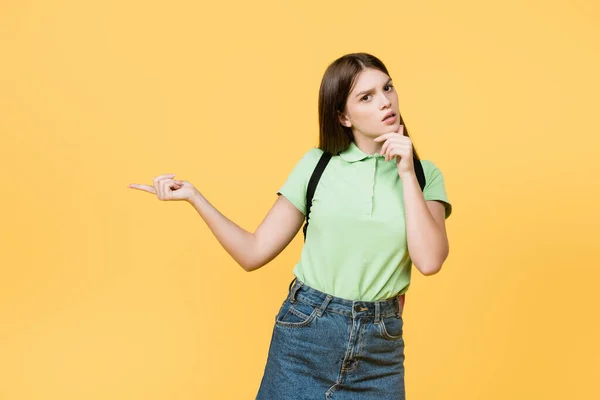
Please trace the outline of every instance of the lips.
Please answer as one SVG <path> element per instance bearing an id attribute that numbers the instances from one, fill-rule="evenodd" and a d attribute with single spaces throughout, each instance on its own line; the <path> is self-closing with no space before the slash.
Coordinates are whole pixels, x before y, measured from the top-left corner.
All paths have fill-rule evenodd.
<path id="1" fill-rule="evenodd" d="M 395 113 L 394 113 L 390 111 L 391 112 L 388 112 L 382 120 L 383 121 L 384 121 L 390 117 L 396 116 L 395 115 Z"/>

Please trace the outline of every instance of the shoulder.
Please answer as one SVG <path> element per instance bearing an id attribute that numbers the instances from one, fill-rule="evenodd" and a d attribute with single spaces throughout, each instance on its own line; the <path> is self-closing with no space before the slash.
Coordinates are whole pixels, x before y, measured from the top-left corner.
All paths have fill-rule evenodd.
<path id="1" fill-rule="evenodd" d="M 310 148 L 304 153 L 300 159 L 297 164 L 297 168 L 310 170 L 314 168 L 323 154 L 322 150 L 318 148 Z"/>
<path id="2" fill-rule="evenodd" d="M 421 162 L 426 181 L 426 183 L 423 191 L 424 197 L 426 201 L 441 201 L 445 207 L 445 218 L 447 219 L 452 212 L 452 206 L 448 199 L 447 193 L 446 192 L 445 181 L 442 173 L 436 164 L 429 160 L 421 160 Z"/>
<path id="3" fill-rule="evenodd" d="M 426 177 L 433 177 L 438 175 L 442 175 L 440 168 L 433 162 L 430 160 L 420 160 L 423 168 L 424 173 Z"/>
<path id="4" fill-rule="evenodd" d="M 323 152 L 323 151 L 317 148 L 311 148 L 305 151 L 289 174 L 285 182 L 278 192 L 280 194 L 287 198 L 293 205 L 305 215 L 305 202 L 306 192 L 309 180 Z"/>
<path id="5" fill-rule="evenodd" d="M 312 173 L 316 166 L 320 158 L 323 153 L 323 151 L 317 148 L 310 148 L 302 154 L 302 156 L 298 159 L 296 159 L 295 164 L 290 173 L 288 180 L 295 182 L 306 182 L 308 178 Z"/>
<path id="6" fill-rule="evenodd" d="M 302 158 L 312 162 L 312 161 L 317 162 L 323 154 L 323 150 L 322 150 L 318 148 L 311 148 L 305 152 Z"/>
<path id="7" fill-rule="evenodd" d="M 428 192 L 437 190 L 445 187 L 445 181 L 444 176 L 441 170 L 435 163 L 430 160 L 421 160 L 421 163 L 426 182 L 424 192 Z"/>
<path id="8" fill-rule="evenodd" d="M 437 167 L 431 160 L 420 160 L 424 170 L 426 171 L 430 171 L 438 168 Z"/>

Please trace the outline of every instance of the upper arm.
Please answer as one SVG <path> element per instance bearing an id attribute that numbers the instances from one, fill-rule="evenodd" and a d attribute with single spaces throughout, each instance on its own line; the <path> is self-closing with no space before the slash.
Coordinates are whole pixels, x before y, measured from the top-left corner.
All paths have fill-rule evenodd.
<path id="1" fill-rule="evenodd" d="M 275 203 L 255 232 L 255 246 L 254 256 L 249 270 L 258 269 L 276 257 L 293 239 L 303 224 L 306 207 L 306 192 L 310 176 L 323 152 L 317 148 L 310 148 L 296 164 L 277 193 L 278 197 Z"/>
<path id="2" fill-rule="evenodd" d="M 445 240 L 446 244 L 446 250 L 448 250 L 448 239 L 445 220 L 446 220 L 446 205 L 440 201 L 433 200 L 425 202 L 431 214 L 437 225 L 441 228 L 443 236 Z"/>
<path id="3" fill-rule="evenodd" d="M 430 201 L 426 201 L 426 204 L 430 212 L 438 226 L 440 226 L 445 236 L 446 234 L 446 226 L 445 221 L 446 207 L 444 203 L 440 201 L 432 200 Z"/>
<path id="4" fill-rule="evenodd" d="M 254 233 L 256 240 L 256 258 L 249 270 L 254 270 L 263 266 L 275 258 L 289 244 L 299 231 L 303 223 L 304 219 L 304 214 L 284 196 L 280 195 L 257 229 Z"/>

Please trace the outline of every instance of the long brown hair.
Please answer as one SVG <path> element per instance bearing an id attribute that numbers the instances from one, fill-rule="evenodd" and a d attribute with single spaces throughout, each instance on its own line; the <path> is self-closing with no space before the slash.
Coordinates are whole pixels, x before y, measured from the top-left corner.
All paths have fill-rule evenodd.
<path id="1" fill-rule="evenodd" d="M 354 139 L 351 128 L 343 126 L 339 121 L 338 114 L 345 112 L 346 103 L 357 77 L 364 69 L 371 68 L 379 70 L 390 76 L 389 72 L 381 60 L 371 54 L 363 53 L 351 53 L 343 56 L 331 63 L 326 70 L 322 79 L 319 92 L 318 112 L 319 116 L 319 148 L 334 155 L 346 149 Z M 404 126 L 405 135 L 410 137 L 408 130 L 400 112 L 399 116 L 400 124 Z M 413 160 L 419 160 L 418 155 L 413 143 Z"/>

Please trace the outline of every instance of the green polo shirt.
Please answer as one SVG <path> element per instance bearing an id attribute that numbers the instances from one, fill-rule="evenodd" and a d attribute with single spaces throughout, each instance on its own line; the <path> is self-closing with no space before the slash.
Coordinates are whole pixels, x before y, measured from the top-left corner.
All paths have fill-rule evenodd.
<path id="1" fill-rule="evenodd" d="M 332 157 L 319 182 L 314 195 L 310 213 L 307 235 L 299 260 L 293 270 L 295 276 L 309 286 L 326 293 L 349 300 L 375 301 L 389 298 L 406 292 L 409 288 L 412 264 L 408 251 L 402 185 L 394 160 L 387 161 L 378 153 L 369 156 L 352 143 L 348 149 Z M 317 147 L 306 152 L 293 169 L 278 194 L 285 196 L 297 209 L 306 214 L 306 191 L 310 177 L 322 153 Z M 427 182 L 423 192 L 424 199 L 442 201 L 446 208 L 445 219 L 451 215 L 452 207 L 447 198 L 443 176 L 439 169 L 430 161 L 421 160 Z"/>

